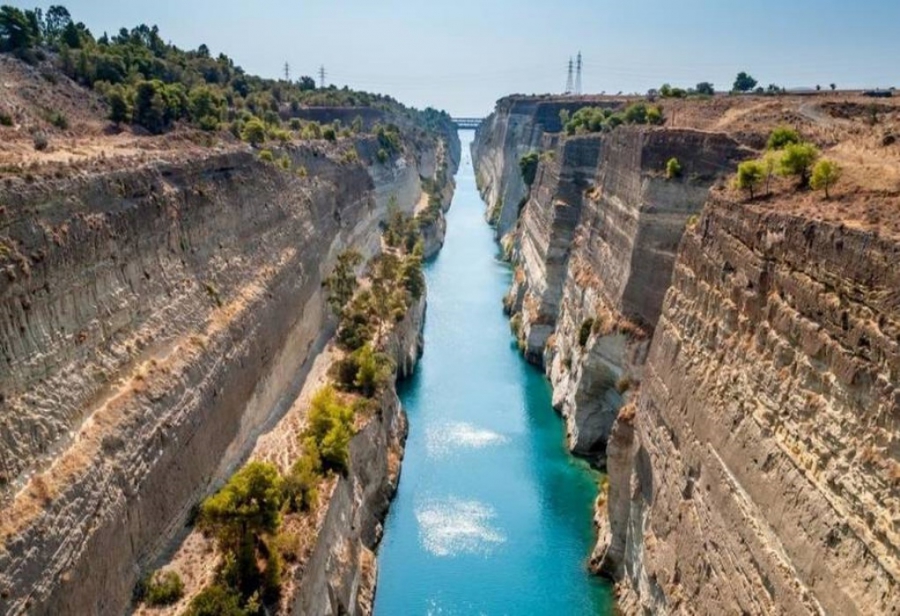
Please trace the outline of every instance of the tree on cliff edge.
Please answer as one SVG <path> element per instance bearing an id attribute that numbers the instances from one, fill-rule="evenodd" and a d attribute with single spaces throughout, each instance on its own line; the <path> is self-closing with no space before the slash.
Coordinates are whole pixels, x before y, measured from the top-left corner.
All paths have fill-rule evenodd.
<path id="1" fill-rule="evenodd" d="M 748 92 L 754 89 L 757 85 L 758 81 L 744 71 L 743 71 L 738 74 L 734 83 L 733 90 L 736 92 Z"/>
<path id="2" fill-rule="evenodd" d="M 738 189 L 747 191 L 749 195 L 750 200 L 753 200 L 756 191 L 763 181 L 766 176 L 766 171 L 762 163 L 754 160 L 746 161 L 739 164 L 735 185 Z"/>

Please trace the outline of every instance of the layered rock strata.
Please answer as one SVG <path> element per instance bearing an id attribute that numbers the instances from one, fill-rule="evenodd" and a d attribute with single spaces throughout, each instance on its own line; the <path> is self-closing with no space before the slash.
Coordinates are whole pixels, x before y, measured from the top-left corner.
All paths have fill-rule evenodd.
<path id="1" fill-rule="evenodd" d="M 602 465 L 612 424 L 632 385 L 639 381 L 649 337 L 657 320 L 671 273 L 679 240 L 689 219 L 700 212 L 711 185 L 732 168 L 742 151 L 725 135 L 686 130 L 664 130 L 624 127 L 609 134 L 570 137 L 558 142 L 545 136 L 546 149 L 511 243 L 511 257 L 518 270 L 505 303 L 513 318 L 525 357 L 544 366 L 554 385 L 554 405 L 566 417 L 571 450 Z M 673 157 L 683 162 L 682 177 L 668 178 L 665 173 L 666 162 Z"/>
<path id="2" fill-rule="evenodd" d="M 900 449 L 898 443 L 900 344 L 900 306 L 898 302 L 897 243 L 865 232 L 714 199 L 697 226 L 686 234 L 652 345 L 636 414 L 618 428 L 616 464 L 610 460 L 610 521 L 614 528 L 601 566 L 624 576 L 633 608 L 644 613 L 845 614 L 892 614 L 900 612 L 900 490 Z"/>
<path id="3" fill-rule="evenodd" d="M 714 186 L 747 154 L 726 136 L 694 130 L 620 128 L 600 136 L 566 138 L 542 135 L 544 154 L 509 250 L 518 267 L 508 302 L 525 355 L 546 367 L 554 385 L 554 404 L 566 414 L 572 449 L 606 466 L 608 479 L 598 501 L 599 542 L 591 564 L 619 581 L 620 607 L 627 614 L 900 614 L 900 448 L 898 444 L 900 341 L 896 240 L 875 231 L 863 231 L 819 219 L 809 209 L 735 203 Z M 515 150 L 504 145 L 501 107 L 474 147 L 485 196 L 516 183 L 504 176 L 520 172 L 503 160 Z M 676 182 L 661 175 L 668 156 L 677 157 L 685 172 Z M 739 134 L 742 142 L 760 140 Z"/>
<path id="4" fill-rule="evenodd" d="M 256 438 L 277 420 L 303 383 L 304 367 L 328 339 L 332 328 L 320 284 L 337 254 L 350 247 L 370 256 L 380 248 L 380 224 L 393 197 L 408 212 L 421 199 L 421 176 L 433 171 L 438 144 L 424 139 L 407 143 L 407 153 L 384 164 L 374 162 L 375 141 L 362 138 L 353 144 L 363 163 L 350 163 L 315 146 L 288 146 L 291 174 L 259 161 L 251 152 L 230 150 L 186 162 L 149 164 L 139 168 L 30 185 L 14 184 L 0 189 L 3 212 L 0 303 L 0 348 L 2 509 L 0 513 L 0 614 L 112 614 L 124 612 L 138 577 L 182 528 L 194 504 L 224 480 L 246 456 Z"/>

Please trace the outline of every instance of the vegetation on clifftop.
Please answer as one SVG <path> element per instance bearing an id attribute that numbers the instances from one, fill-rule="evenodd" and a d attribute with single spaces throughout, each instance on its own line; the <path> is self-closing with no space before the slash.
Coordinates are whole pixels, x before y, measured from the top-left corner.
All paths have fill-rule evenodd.
<path id="1" fill-rule="evenodd" d="M 452 121 L 447 113 L 430 108 L 422 111 L 406 108 L 391 97 L 332 86 L 322 88 L 308 75 L 294 80 L 265 78 L 248 74 L 225 54 L 214 55 L 205 44 L 194 50 L 184 50 L 164 40 L 156 26 L 141 25 L 96 37 L 84 23 L 76 22 L 65 6 L 51 6 L 45 14 L 41 9 L 25 10 L 5 5 L 0 8 L 0 52 L 9 52 L 30 63 L 52 62 L 73 80 L 104 95 L 110 105 L 109 116 L 115 124 L 134 123 L 153 133 L 165 132 L 178 122 L 186 122 L 207 131 L 230 129 L 237 135 L 241 135 L 241 125 L 254 118 L 270 128 L 280 126 L 284 118 L 296 118 L 302 109 L 313 107 L 369 107 L 412 120 L 427 131 L 445 131 Z M 359 122 L 347 127 L 348 131 L 361 132 L 364 127 L 361 117 Z M 328 138 L 327 127 L 321 135 Z"/>
<path id="2" fill-rule="evenodd" d="M 770 194 L 770 188 L 773 176 L 777 175 L 787 178 L 796 178 L 796 189 L 800 190 L 810 187 L 816 190 L 823 190 L 826 198 L 830 197 L 829 191 L 841 178 L 841 167 L 836 163 L 827 159 L 821 159 L 819 149 L 811 143 L 804 142 L 798 132 L 788 127 L 778 127 L 771 132 L 767 142 L 767 152 L 762 158 L 743 162 L 739 164 L 733 187 L 747 192 L 749 199 L 753 201 L 761 187 L 765 184 L 765 195 Z"/>
<path id="3" fill-rule="evenodd" d="M 566 110 L 559 112 L 565 133 L 569 135 L 603 132 L 610 131 L 623 124 L 644 124 L 659 125 L 664 123 L 665 119 L 661 107 L 640 102 L 629 105 L 622 111 L 601 107 L 584 107 L 571 114 Z"/>

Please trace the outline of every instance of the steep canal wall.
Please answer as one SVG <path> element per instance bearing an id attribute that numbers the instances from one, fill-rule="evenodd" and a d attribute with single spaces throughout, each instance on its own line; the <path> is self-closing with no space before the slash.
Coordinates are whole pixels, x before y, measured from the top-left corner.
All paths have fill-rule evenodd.
<path id="1" fill-rule="evenodd" d="M 900 307 L 894 299 L 895 275 L 889 268 L 900 244 L 887 226 L 846 227 L 855 201 L 869 199 L 864 187 L 848 186 L 841 211 L 825 220 L 831 209 L 789 186 L 764 203 L 750 203 L 726 186 L 740 159 L 758 154 L 780 113 L 792 113 L 803 101 L 779 100 L 777 113 L 760 103 L 758 123 L 749 125 L 737 109 L 753 101 L 662 103 L 676 110 L 663 127 L 625 126 L 588 136 L 543 135 L 538 143 L 533 131 L 548 100 L 514 97 L 502 101 L 480 130 L 472 150 L 489 212 L 500 195 L 521 196 L 521 215 L 493 216 L 517 272 L 506 303 L 525 356 L 544 367 L 554 383 L 554 404 L 567 417 L 570 447 L 608 470 L 609 486 L 598 498 L 598 544 L 593 566 L 619 581 L 620 606 L 626 613 L 885 614 L 900 611 L 900 570 L 897 481 L 900 398 L 896 389 Z M 534 184 L 526 192 L 516 158 L 533 149 L 542 152 Z M 583 100 L 580 104 L 626 106 L 629 100 Z M 829 139 L 855 139 L 836 122 Z M 818 127 L 797 122 L 804 135 L 818 136 Z M 679 173 L 666 172 L 671 159 L 678 160 Z"/>

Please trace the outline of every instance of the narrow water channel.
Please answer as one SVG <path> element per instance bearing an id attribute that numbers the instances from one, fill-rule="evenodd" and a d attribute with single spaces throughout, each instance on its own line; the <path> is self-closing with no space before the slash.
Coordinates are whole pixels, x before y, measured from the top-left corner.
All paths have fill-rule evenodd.
<path id="1" fill-rule="evenodd" d="M 375 616 L 460 615 L 601 615 L 611 613 L 611 587 L 588 574 L 585 565 L 593 540 L 591 517 L 597 477 L 587 466 L 566 454 L 563 423 L 552 409 L 549 385 L 541 372 L 526 363 L 517 351 L 500 301 L 511 281 L 511 269 L 498 259 L 498 248 L 484 219 L 469 153 L 472 132 L 462 131 L 463 157 L 443 251 L 426 269 L 429 303 L 425 331 L 426 351 L 415 376 L 402 387 L 401 398 L 410 418 L 410 432 L 398 494 L 389 515 L 380 554 Z"/>

